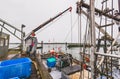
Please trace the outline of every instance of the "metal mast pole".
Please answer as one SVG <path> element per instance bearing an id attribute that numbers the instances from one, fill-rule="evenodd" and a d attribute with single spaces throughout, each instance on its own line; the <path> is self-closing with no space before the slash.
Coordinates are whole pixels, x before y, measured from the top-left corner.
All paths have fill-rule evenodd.
<path id="1" fill-rule="evenodd" d="M 92 45 L 90 57 L 91 62 L 90 60 L 91 70 L 91 79 L 94 79 L 95 78 L 94 71 L 94 58 L 95 58 L 94 54 L 96 51 L 96 42 L 95 29 L 95 20 L 94 15 L 95 11 L 94 4 L 94 0 L 90 0 L 90 21 L 91 35 L 91 43 Z"/>
<path id="2" fill-rule="evenodd" d="M 119 14 L 120 12 L 120 0 L 118 0 L 118 4 Z"/>
<path id="3" fill-rule="evenodd" d="M 25 54 L 24 50 L 25 52 L 25 43 L 24 39 L 25 33 L 24 35 L 23 28 L 26 26 L 22 24 L 21 29 L 21 54 L 23 54 L 23 51 Z"/>

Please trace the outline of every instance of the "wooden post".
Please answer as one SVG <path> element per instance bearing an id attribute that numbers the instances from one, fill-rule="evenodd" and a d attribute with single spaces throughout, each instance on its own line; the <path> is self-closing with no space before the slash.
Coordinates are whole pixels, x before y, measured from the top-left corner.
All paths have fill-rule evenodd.
<path id="1" fill-rule="evenodd" d="M 41 41 L 41 53 L 43 53 L 43 41 Z"/>
<path id="2" fill-rule="evenodd" d="M 21 32 L 21 55 L 23 52 L 23 34 Z M 21 30 L 23 33 L 23 27 L 24 25 L 21 26 Z"/>
<path id="3" fill-rule="evenodd" d="M 65 49 L 67 54 L 67 41 L 65 44 Z"/>
<path id="4" fill-rule="evenodd" d="M 94 66 L 94 58 L 95 58 L 94 54 L 96 51 L 96 42 L 95 29 L 95 20 L 94 15 L 95 11 L 94 4 L 94 0 L 90 0 L 90 24 L 91 36 L 92 36 L 91 39 L 92 48 L 91 49 L 90 59 L 91 61 L 90 60 L 91 70 L 91 79 L 95 79 Z"/>
<path id="5" fill-rule="evenodd" d="M 24 37 L 23 28 L 26 26 L 22 24 L 21 29 L 21 55 L 25 50 L 24 51 L 25 48 L 25 44 Z"/>

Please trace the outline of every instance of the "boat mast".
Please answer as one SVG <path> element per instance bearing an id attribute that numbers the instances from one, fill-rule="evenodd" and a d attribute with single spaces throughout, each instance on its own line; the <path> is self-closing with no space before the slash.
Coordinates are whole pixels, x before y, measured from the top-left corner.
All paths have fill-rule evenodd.
<path id="1" fill-rule="evenodd" d="M 90 60 L 91 70 L 91 79 L 94 79 L 95 75 L 94 74 L 94 58 L 95 58 L 94 54 L 96 50 L 95 51 L 96 47 L 96 42 L 95 29 L 95 19 L 94 15 L 95 11 L 94 4 L 95 1 L 94 0 L 90 0 L 90 24 L 91 36 L 92 36 L 91 39 L 92 48 L 91 49 L 90 59 L 91 61 Z"/>

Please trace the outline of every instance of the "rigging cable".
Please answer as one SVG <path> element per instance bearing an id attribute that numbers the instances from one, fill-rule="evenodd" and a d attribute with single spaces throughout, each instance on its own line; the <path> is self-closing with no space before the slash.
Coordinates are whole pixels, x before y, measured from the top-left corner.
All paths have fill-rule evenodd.
<path id="1" fill-rule="evenodd" d="M 36 35 L 43 31 L 49 27 L 56 22 L 66 14 L 68 13 L 65 13 L 63 14 L 51 23 L 49 24 L 47 25 L 49 26 L 42 28 L 38 33 L 37 31 Z"/>
<path id="2" fill-rule="evenodd" d="M 71 31 L 71 28 L 70 31 L 69 30 L 64 40 L 65 41 L 66 41 Z M 74 28 L 76 23 L 77 23 L 77 17 L 76 19 L 72 26 L 72 30 Z"/>
<path id="3" fill-rule="evenodd" d="M 79 7 L 80 11 L 80 13 L 78 15 L 78 44 L 80 44 L 80 39 L 79 41 L 80 35 L 80 30 L 79 32 L 80 28 L 80 26 L 79 28 L 80 24 L 81 20 L 80 22 L 81 12 L 81 7 Z M 82 56 L 80 55 L 81 51 L 80 53 L 80 47 L 78 51 L 79 53 L 78 52 L 79 56 L 79 59 L 81 64 L 80 65 L 82 70 Z M 82 75 L 81 76 L 80 74 L 79 79 L 82 79 Z M 82 74 L 82 72 L 79 73 Z"/>
<path id="4" fill-rule="evenodd" d="M 81 41 L 80 41 L 80 36 L 81 36 L 80 28 L 81 28 L 81 7 L 78 8 L 79 9 L 79 14 L 78 14 L 78 44 L 82 45 L 80 43 Z M 79 60 L 80 60 L 80 62 L 81 63 L 80 66 L 81 66 L 81 68 L 84 68 L 82 67 L 82 63 L 84 63 L 82 62 L 82 56 L 80 54 L 81 53 L 81 47 L 79 48 L 79 53 L 78 54 L 79 54 Z M 79 79 L 81 79 L 82 78 L 82 75 L 79 76 Z M 82 74 L 82 72 L 79 73 Z M 83 75 L 84 75 L 84 72 L 83 72 Z M 84 76 L 83 76 L 84 77 Z M 84 78 L 83 79 L 84 79 Z"/>
<path id="5" fill-rule="evenodd" d="M 100 27 L 102 25 L 102 13 L 100 17 L 100 22 L 99 23 L 100 24 Z M 100 39 L 100 28 L 99 28 L 99 33 L 98 33 L 98 43 L 99 43 L 99 39 Z M 104 3 L 103 2 L 104 0 L 102 2 L 101 4 L 102 4 L 101 10 L 102 9 L 102 12 L 104 7 Z M 103 65 L 101 65 L 101 72 L 103 72 Z M 99 51 L 99 47 L 98 46 L 97 53 Z M 102 74 L 100 74 L 101 77 L 99 78 L 102 79 Z M 96 57 L 96 60 L 97 60 L 97 57 Z M 95 72 L 98 72 L 95 70 Z M 96 61 L 96 63 L 98 62 Z M 100 15 L 100 14 L 99 14 Z M 97 55 L 96 55 L 97 56 Z M 96 65 L 97 65 L 97 64 Z M 97 69 L 97 68 L 96 69 Z"/>
<path id="6" fill-rule="evenodd" d="M 101 34 L 100 29 L 102 28 L 99 28 L 98 39 L 98 43 L 96 44 L 98 44 L 97 48 L 97 52 L 101 51 L 100 50 L 101 38 L 100 39 Z M 103 18 L 102 14 L 104 14 L 103 13 L 99 14 L 100 19 L 99 24 L 100 27 L 102 25 L 103 19 L 105 20 L 105 18 Z M 100 3 L 102 4 L 101 11 L 103 11 L 104 5 L 104 0 Z M 95 64 L 96 68 L 95 66 L 96 69 L 95 72 L 97 72 L 97 66 L 96 66 L 98 62 L 96 61 Z M 101 66 L 101 70 L 103 73 L 103 66 Z M 98 55 L 96 55 L 96 60 L 98 59 Z M 102 73 L 101 75 L 100 73 L 101 77 L 100 78 L 102 79 Z M 107 21 L 109 21 L 108 19 Z M 96 74 L 96 76 L 97 76 L 97 75 Z"/>
<path id="7" fill-rule="evenodd" d="M 100 23 L 99 23 L 101 27 L 102 23 L 102 14 L 100 17 Z M 98 39 L 100 39 L 100 30 L 99 28 Z M 102 10 L 103 12 L 103 8 L 104 4 L 102 4 Z"/>
<path id="8" fill-rule="evenodd" d="M 86 53 L 85 49 L 86 51 L 87 40 L 87 36 L 89 36 L 89 30 L 90 27 L 88 25 L 89 21 L 87 16 L 86 27 L 84 37 L 84 41 L 83 45 L 84 43 L 83 48 L 83 63 L 85 63 L 85 58 L 86 60 L 85 51 Z M 88 73 L 88 79 L 89 79 L 89 71 Z M 88 11 L 87 14 L 89 14 Z M 88 26 L 89 28 L 87 28 Z"/>
<path id="9" fill-rule="evenodd" d="M 73 31 L 72 26 L 72 11 L 70 14 L 70 18 L 71 28 L 71 43 L 73 43 L 73 39 L 72 38 L 73 38 L 72 31 Z M 72 48 L 70 51 L 71 55 L 72 53 Z"/>
<path id="10" fill-rule="evenodd" d="M 102 23 L 102 14 L 100 17 L 100 27 Z M 100 39 L 100 30 L 99 28 L 98 40 Z M 102 8 L 101 8 L 103 12 L 103 10 L 104 4 L 102 2 Z M 101 67 L 102 72 L 103 70 L 102 65 Z M 101 79 L 102 79 L 102 74 L 99 75 L 101 75 Z M 99 50 L 100 49 L 96 50 L 99 51 Z M 96 58 L 97 60 L 97 57 Z"/>
<path id="11" fill-rule="evenodd" d="M 73 32 L 72 25 L 72 12 L 70 12 L 70 17 L 71 29 L 71 44 L 73 41 L 72 37 L 73 39 L 72 30 Z"/>
<path id="12" fill-rule="evenodd" d="M 113 65 L 112 60 L 112 56 L 111 58 L 111 77 L 113 75 L 112 72 L 112 67 Z M 113 38 L 113 24 L 111 27 L 111 35 Z M 112 0 L 112 4 L 111 8 L 113 9 L 113 4 L 113 0 Z M 113 10 L 112 11 L 112 17 L 113 15 Z M 113 18 L 111 22 L 113 23 Z M 111 55 L 113 53 L 111 50 Z M 111 44 L 112 45 L 112 41 Z M 112 46 L 111 47 L 112 50 Z"/>
<path id="13" fill-rule="evenodd" d="M 83 42 L 84 42 L 84 45 L 83 45 L 83 53 L 79 55 L 81 55 L 82 59 L 80 59 L 81 62 L 80 63 L 81 63 L 81 67 L 83 69 L 83 64 L 85 65 L 84 63 L 82 64 L 82 61 L 84 61 L 84 58 L 86 58 L 84 55 L 85 53 L 86 46 L 85 45 L 87 43 L 87 36 L 89 36 L 89 31 L 87 32 L 87 29 L 89 29 L 87 28 L 88 27 L 88 24 L 89 22 L 88 22 L 89 20 L 88 20 L 88 16 L 87 19 L 84 16 L 82 16 L 84 20 L 85 19 L 86 20 L 86 31 L 85 31 L 84 39 L 83 39 L 84 41 Z M 82 76 L 82 77 L 79 77 L 80 79 L 82 79 L 82 77 L 84 77 L 84 71 L 79 73 L 83 73 L 82 75 L 79 76 Z M 88 72 L 88 74 L 90 73 Z M 89 13 L 86 13 L 89 14 Z M 90 50 L 89 51 L 90 52 Z M 82 21 L 82 20 L 81 20 Z M 80 22 L 80 21 L 79 22 Z M 81 22 L 82 23 L 82 22 Z M 90 27 L 89 27 L 90 28 Z M 89 38 L 89 37 L 88 37 Z M 81 42 L 82 42 L 82 41 Z M 90 41 L 89 41 L 90 42 Z M 82 75 L 83 75 L 83 76 Z M 89 77 L 89 76 L 88 77 Z"/>
<path id="14" fill-rule="evenodd" d="M 105 45 L 105 51 L 103 52 L 107 52 L 107 34 L 105 32 L 105 41 L 104 39 Z M 108 57 L 105 57 L 106 67 L 106 73 L 108 76 L 108 71 L 107 68 L 108 70 L 108 65 L 107 61 Z M 108 1 L 106 1 L 106 5 L 105 8 L 107 12 Z M 105 17 L 105 25 L 107 25 L 107 17 Z M 105 27 L 105 31 L 107 32 L 107 27 Z M 107 75 L 107 79 L 109 78 Z M 107 13 L 106 12 L 106 14 L 107 14 Z"/>
<path id="15" fill-rule="evenodd" d="M 78 44 L 81 45 L 81 5 L 80 7 L 77 3 L 76 11 L 78 14 Z M 80 47 L 79 51 L 78 55 L 79 53 L 79 60 L 81 68 L 82 69 L 83 68 L 82 64 L 83 66 L 82 61 L 82 55 L 80 55 L 81 53 L 81 47 Z M 82 79 L 82 72 L 80 72 L 80 74 L 79 79 Z M 81 4 L 82 4 L 83 0 L 79 1 L 77 2 Z M 83 73 L 83 79 L 84 79 L 84 71 Z"/>

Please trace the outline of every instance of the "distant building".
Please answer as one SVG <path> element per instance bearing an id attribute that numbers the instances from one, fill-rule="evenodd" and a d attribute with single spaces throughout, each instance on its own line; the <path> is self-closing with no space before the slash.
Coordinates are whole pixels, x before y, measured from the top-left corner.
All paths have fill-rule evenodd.
<path id="1" fill-rule="evenodd" d="M 9 35 L 5 33 L 1 32 L 0 33 L 0 58 L 6 57 L 8 53 L 9 43 Z"/>

